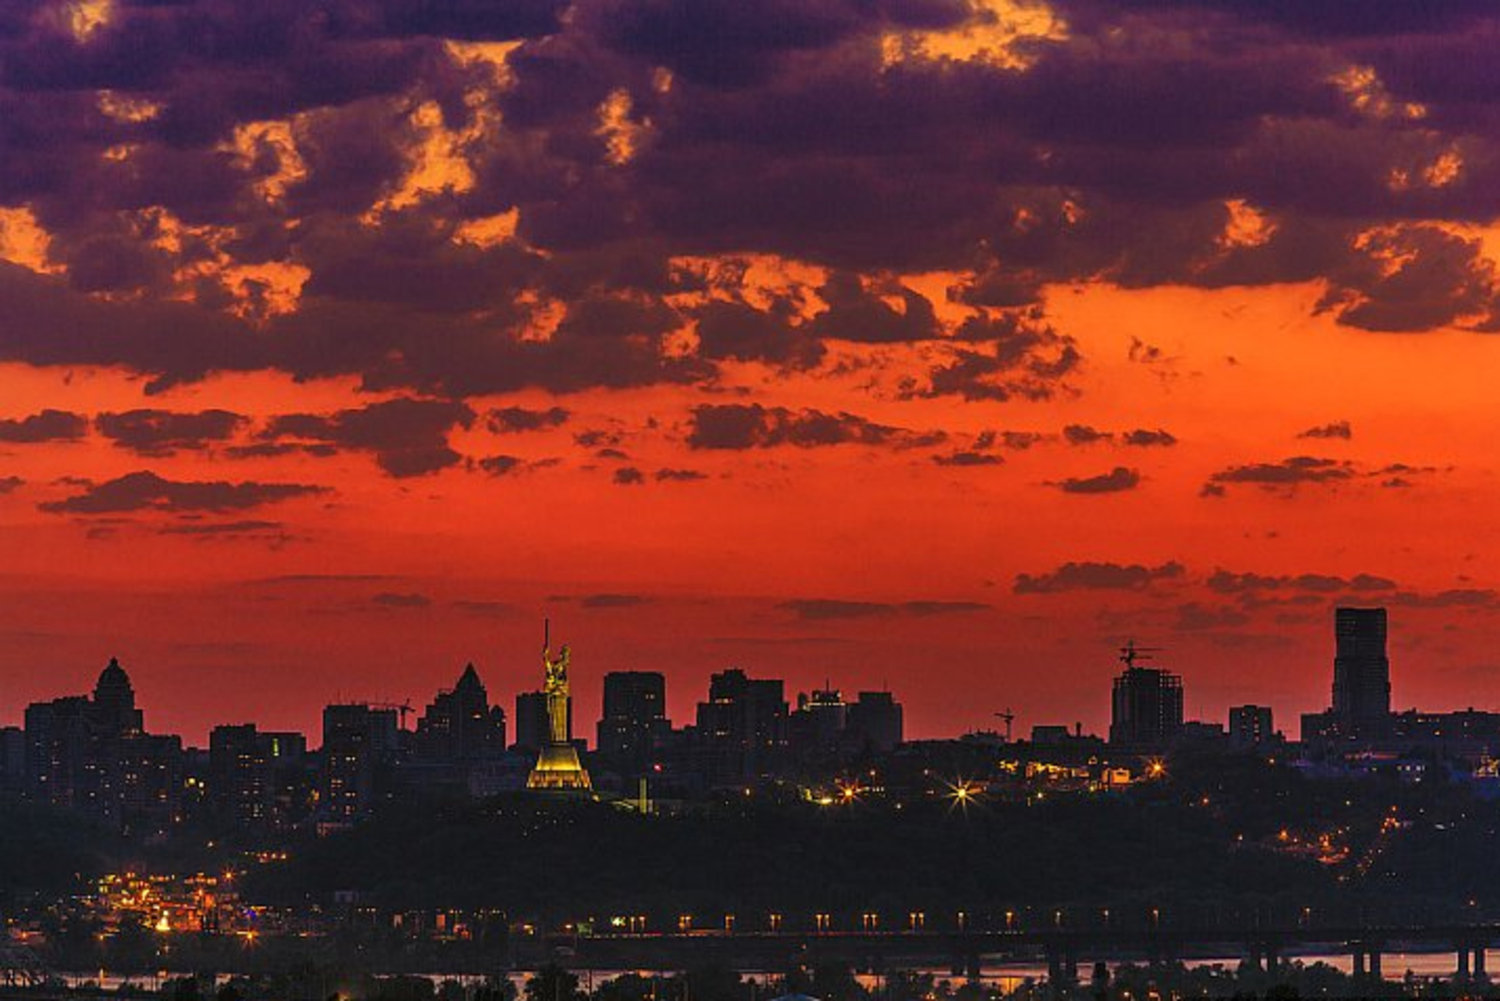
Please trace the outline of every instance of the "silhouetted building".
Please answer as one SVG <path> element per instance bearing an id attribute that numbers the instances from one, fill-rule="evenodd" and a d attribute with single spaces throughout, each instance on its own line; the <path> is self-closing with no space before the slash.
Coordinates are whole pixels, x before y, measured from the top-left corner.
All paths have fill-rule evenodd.
<path id="1" fill-rule="evenodd" d="M 878 753 L 890 753 L 904 740 L 904 715 L 902 706 L 889 691 L 865 691 L 859 693 L 856 701 L 847 706 L 845 744 L 855 752 L 870 751 Z"/>
<path id="2" fill-rule="evenodd" d="M 119 819 L 126 833 L 164 833 L 181 822 L 184 760 L 181 738 L 175 735 L 152 735 L 133 729 L 109 744 L 104 766 L 108 795 L 118 801 Z"/>
<path id="3" fill-rule="evenodd" d="M 1390 714 L 1390 666 L 1386 651 L 1387 616 L 1385 608 L 1337 608 L 1335 614 L 1336 648 L 1331 712 L 1344 734 L 1355 737 L 1377 736 L 1387 728 Z"/>
<path id="4" fill-rule="evenodd" d="M 1127 667 L 1114 681 L 1112 697 L 1112 719 L 1109 734 L 1109 744 L 1148 748 L 1165 746 L 1178 736 L 1183 727 L 1183 691 L 1181 677 L 1163 669 L 1139 667 L 1127 661 Z"/>
<path id="5" fill-rule="evenodd" d="M 532 752 L 539 750 L 548 740 L 549 725 L 546 693 L 541 691 L 517 693 L 516 700 L 514 745 L 517 749 Z M 571 727 L 571 702 L 569 707 L 569 723 Z"/>
<path id="6" fill-rule="evenodd" d="M 221 826 L 233 828 L 285 830 L 305 815 L 307 785 L 306 740 L 302 734 L 290 732 L 262 732 L 253 724 L 217 726 L 210 734 L 208 781 L 208 793 L 214 816 Z"/>
<path id="7" fill-rule="evenodd" d="M 627 775 L 639 774 L 648 767 L 654 750 L 670 729 L 665 707 L 665 678 L 660 672 L 621 671 L 606 673 L 603 683 L 603 712 L 597 728 L 597 751 L 605 766 Z"/>
<path id="8" fill-rule="evenodd" d="M 136 708 L 134 691 L 127 674 L 114 657 L 100 674 L 95 687 L 91 711 L 95 725 L 102 732 L 117 735 L 143 731 L 143 712 Z"/>
<path id="9" fill-rule="evenodd" d="M 698 761 L 697 769 L 711 785 L 739 784 L 771 775 L 780 767 L 786 750 L 788 708 L 784 695 L 784 681 L 769 679 L 750 679 L 741 669 L 730 669 L 710 677 L 709 700 L 697 706 L 695 738 Z"/>
<path id="10" fill-rule="evenodd" d="M 467 665 L 453 689 L 439 692 L 417 723 L 413 746 L 415 756 L 423 761 L 457 763 L 475 762 L 496 757 L 504 752 L 506 745 L 506 721 L 503 707 L 490 706 L 485 688 L 472 663 Z"/>
<path id="11" fill-rule="evenodd" d="M 848 708 L 839 691 L 830 687 L 798 694 L 796 710 L 790 714 L 788 721 L 788 741 L 793 754 L 805 764 L 810 758 L 831 757 L 837 753 L 845 730 Z"/>
<path id="12" fill-rule="evenodd" d="M 59 807 L 78 811 L 132 833 L 165 831 L 181 820 L 182 749 L 179 738 L 146 735 L 128 675 L 113 658 L 99 676 L 92 696 L 70 696 L 28 706 L 25 715 L 26 793 L 35 799 Z"/>
<path id="13" fill-rule="evenodd" d="M 322 777 L 320 792 L 320 813 L 332 823 L 349 822 L 366 815 L 380 796 L 399 748 L 398 739 L 397 711 L 393 708 L 376 708 L 363 704 L 335 704 L 326 707 L 323 714 Z"/>
<path id="14" fill-rule="evenodd" d="M 1257 748 L 1273 741 L 1276 737 L 1273 725 L 1273 715 L 1271 707 L 1256 705 L 1243 705 L 1229 708 L 1229 734 L 1231 746 L 1240 750 Z"/>
<path id="15" fill-rule="evenodd" d="M 0 796 L 13 797 L 22 795 L 26 789 L 26 743 L 24 730 L 17 726 L 0 727 Z"/>

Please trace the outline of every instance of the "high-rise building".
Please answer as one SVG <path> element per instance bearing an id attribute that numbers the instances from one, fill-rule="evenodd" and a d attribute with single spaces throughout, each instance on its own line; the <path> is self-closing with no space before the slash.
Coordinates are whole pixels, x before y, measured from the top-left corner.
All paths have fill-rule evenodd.
<path id="1" fill-rule="evenodd" d="M 784 694 L 784 681 L 777 679 L 750 679 L 742 669 L 730 669 L 711 676 L 708 701 L 697 706 L 696 735 L 701 759 L 699 767 L 711 784 L 737 784 L 756 780 L 773 772 L 780 766 L 787 747 L 788 706 Z"/>
<path id="2" fill-rule="evenodd" d="M 670 728 L 665 709 L 665 678 L 660 672 L 638 671 L 618 671 L 605 674 L 603 688 L 603 712 L 597 728 L 597 751 L 606 765 L 626 774 L 637 774 L 647 767 L 654 749 Z"/>
<path id="3" fill-rule="evenodd" d="M 1254 705 L 1232 706 L 1229 711 L 1229 736 L 1231 747 L 1242 750 L 1252 749 L 1267 744 L 1275 739 L 1272 708 L 1268 706 Z"/>
<path id="4" fill-rule="evenodd" d="M 127 674 L 114 657 L 101 672 L 94 689 L 92 710 L 96 725 L 101 731 L 116 734 L 144 731 L 143 712 L 136 708 L 133 687 Z"/>
<path id="5" fill-rule="evenodd" d="M 1386 730 L 1390 715 L 1390 666 L 1386 651 L 1387 615 L 1385 608 L 1362 608 L 1342 607 L 1335 610 L 1335 631 L 1336 647 L 1332 696 L 1332 714 L 1337 725 L 1348 736 L 1375 736 Z"/>
<path id="6" fill-rule="evenodd" d="M 26 788 L 26 743 L 24 730 L 17 726 L 0 727 L 0 796 L 10 797 L 22 795 Z"/>
<path id="7" fill-rule="evenodd" d="M 858 693 L 856 701 L 848 705 L 845 742 L 855 752 L 866 750 L 881 753 L 893 751 L 902 741 L 904 736 L 903 707 L 889 691 L 866 691 Z"/>
<path id="8" fill-rule="evenodd" d="M 795 755 L 805 763 L 809 756 L 826 756 L 838 751 L 847 722 L 848 708 L 839 691 L 825 684 L 824 689 L 798 694 L 796 710 L 791 713 L 788 720 L 788 742 Z"/>
<path id="9" fill-rule="evenodd" d="M 208 788 L 209 799 L 215 817 L 222 826 L 246 829 L 286 829 L 304 813 L 306 738 L 300 733 L 259 731 L 254 724 L 217 726 L 210 734 Z"/>
<path id="10" fill-rule="evenodd" d="M 1109 734 L 1109 743 L 1131 747 L 1154 748 L 1168 744 L 1181 733 L 1183 725 L 1183 688 L 1180 676 L 1162 669 L 1135 666 L 1134 661 L 1140 654 L 1131 644 L 1122 657 L 1127 667 L 1114 681 L 1112 697 L 1112 719 Z"/>
<path id="11" fill-rule="evenodd" d="M 518 749 L 530 752 L 538 751 L 548 738 L 549 724 L 546 693 L 541 691 L 518 692 L 515 701 L 515 735 L 514 746 Z M 569 725 L 571 730 L 571 702 L 568 703 Z"/>
<path id="12" fill-rule="evenodd" d="M 418 722 L 414 738 L 414 752 L 416 757 L 425 761 L 459 763 L 481 761 L 497 756 L 505 750 L 506 720 L 503 708 L 489 704 L 486 690 L 471 662 L 466 667 L 453 689 L 439 692 Z"/>
<path id="13" fill-rule="evenodd" d="M 25 712 L 26 792 L 41 802 L 78 811 L 131 832 L 164 832 L 181 820 L 183 759 L 180 738 L 146 735 L 130 679 L 113 657 L 99 676 L 92 696 L 70 696 L 30 705 Z"/>
<path id="14" fill-rule="evenodd" d="M 322 773 L 320 811 L 327 820 L 337 824 L 352 821 L 366 815 L 375 804 L 398 750 L 397 710 L 393 708 L 375 708 L 365 704 L 335 704 L 326 707 L 323 714 Z"/>

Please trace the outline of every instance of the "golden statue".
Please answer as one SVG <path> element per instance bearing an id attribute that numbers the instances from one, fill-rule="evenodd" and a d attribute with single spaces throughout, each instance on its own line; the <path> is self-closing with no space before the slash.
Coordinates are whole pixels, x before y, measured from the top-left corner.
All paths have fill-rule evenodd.
<path id="1" fill-rule="evenodd" d="M 572 744 L 569 723 L 570 690 L 568 676 L 571 649 L 564 644 L 554 659 L 550 649 L 550 621 L 544 624 L 544 642 L 542 654 L 548 727 L 548 740 L 539 751 L 537 763 L 528 777 L 527 788 L 533 789 L 587 791 L 592 789 L 590 777 L 579 761 L 576 747 Z"/>

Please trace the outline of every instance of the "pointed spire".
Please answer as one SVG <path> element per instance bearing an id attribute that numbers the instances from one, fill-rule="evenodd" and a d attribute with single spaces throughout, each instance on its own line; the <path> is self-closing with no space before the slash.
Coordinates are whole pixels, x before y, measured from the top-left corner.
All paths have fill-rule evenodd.
<path id="1" fill-rule="evenodd" d="M 457 689 L 464 689 L 469 688 L 482 687 L 482 683 L 472 662 L 468 662 L 455 687 Z"/>

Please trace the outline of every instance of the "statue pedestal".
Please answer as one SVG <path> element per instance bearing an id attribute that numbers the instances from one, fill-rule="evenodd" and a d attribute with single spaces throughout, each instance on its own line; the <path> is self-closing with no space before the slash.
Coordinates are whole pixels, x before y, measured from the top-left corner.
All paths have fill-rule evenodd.
<path id="1" fill-rule="evenodd" d="M 591 791 L 592 787 L 588 773 L 581 765 L 576 748 L 570 743 L 552 743 L 541 748 L 536 764 L 528 777 L 527 788 L 533 790 Z"/>

